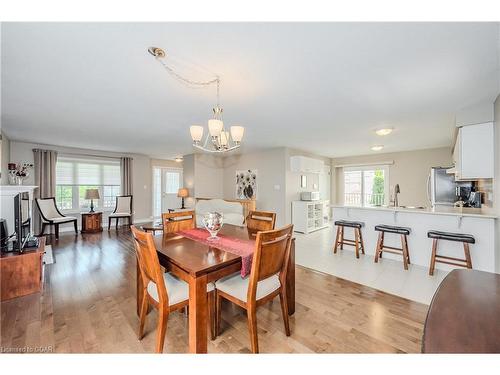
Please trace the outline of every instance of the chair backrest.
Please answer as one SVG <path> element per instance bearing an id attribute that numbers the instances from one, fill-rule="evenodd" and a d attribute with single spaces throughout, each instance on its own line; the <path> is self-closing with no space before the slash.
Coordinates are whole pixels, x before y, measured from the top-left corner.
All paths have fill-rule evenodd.
<path id="1" fill-rule="evenodd" d="M 117 196 L 116 199 L 116 204 L 115 209 L 112 213 L 119 213 L 132 214 L 132 195 L 127 195 L 125 196 Z"/>
<path id="2" fill-rule="evenodd" d="M 163 231 L 164 234 L 176 232 L 195 228 L 195 211 L 183 211 L 179 212 L 171 212 L 162 214 Z"/>
<path id="3" fill-rule="evenodd" d="M 261 232 L 257 233 L 255 248 L 254 252 L 247 296 L 247 301 L 255 301 L 258 282 L 278 273 L 282 286 L 286 281 L 286 275 L 288 271 L 288 266 L 293 229 L 293 225 L 291 224 L 280 229 Z"/>
<path id="4" fill-rule="evenodd" d="M 155 284 L 158 292 L 159 299 L 159 303 L 162 304 L 166 303 L 168 307 L 168 296 L 159 262 L 157 253 L 152 234 L 138 230 L 135 226 L 131 225 L 131 229 L 134 240 L 137 260 L 139 267 L 143 283 L 143 287 L 146 288 L 151 280 Z"/>
<path id="5" fill-rule="evenodd" d="M 56 218 L 64 217 L 64 215 L 59 212 L 56 205 L 56 201 L 54 197 L 48 198 L 36 198 L 35 201 L 37 205 L 39 211 L 41 215 L 44 220 L 48 221 L 52 220 Z"/>
<path id="6" fill-rule="evenodd" d="M 276 217 L 276 213 L 272 212 L 264 211 L 250 211 L 250 212 L 246 219 L 246 223 L 249 237 L 256 237 L 257 232 L 261 231 L 265 231 L 274 230 L 275 226 Z"/>

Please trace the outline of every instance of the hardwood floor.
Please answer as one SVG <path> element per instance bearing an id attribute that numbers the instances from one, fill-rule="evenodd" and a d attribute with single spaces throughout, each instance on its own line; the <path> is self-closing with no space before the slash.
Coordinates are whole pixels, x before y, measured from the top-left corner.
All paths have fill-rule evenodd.
<path id="1" fill-rule="evenodd" d="M 135 257 L 130 231 L 124 227 L 116 231 L 82 235 L 62 234 L 58 242 L 50 238 L 56 263 L 45 267 L 45 280 L 43 293 L 1 302 L 1 348 L 49 347 L 55 352 L 97 353 L 142 352 L 153 353 L 155 344 L 156 311 L 148 315 L 144 340 L 137 340 L 138 320 L 135 310 Z M 385 353 L 420 352 L 421 339 L 427 306 L 328 275 L 323 274 L 298 266 L 296 272 L 296 313 L 290 318 L 291 336 L 285 337 L 279 301 L 275 301 L 259 308 L 257 314 L 259 345 L 262 353 Z M 221 334 L 215 341 L 209 341 L 208 352 L 248 353 L 250 345 L 245 312 L 232 304 L 223 303 Z M 164 353 L 188 352 L 188 329 L 186 315 L 174 312 L 169 318 Z"/>

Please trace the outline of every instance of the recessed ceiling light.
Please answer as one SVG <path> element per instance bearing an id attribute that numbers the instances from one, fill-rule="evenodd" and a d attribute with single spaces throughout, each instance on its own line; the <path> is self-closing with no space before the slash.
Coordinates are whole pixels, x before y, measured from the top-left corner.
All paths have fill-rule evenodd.
<path id="1" fill-rule="evenodd" d="M 371 150 L 374 151 L 379 151 L 383 149 L 385 147 L 382 145 L 375 145 L 371 147 Z"/>
<path id="2" fill-rule="evenodd" d="M 182 162 L 183 160 L 183 158 L 181 157 L 177 157 L 173 160 L 175 160 L 175 162 Z"/>
<path id="3" fill-rule="evenodd" d="M 391 134 L 393 130 L 393 128 L 380 128 L 382 129 L 378 129 L 375 131 L 377 135 L 381 136 L 385 136 Z"/>

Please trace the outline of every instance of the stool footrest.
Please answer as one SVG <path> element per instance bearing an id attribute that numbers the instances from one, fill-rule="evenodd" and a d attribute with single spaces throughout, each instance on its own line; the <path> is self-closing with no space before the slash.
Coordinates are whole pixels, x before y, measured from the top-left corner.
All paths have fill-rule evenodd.
<path id="1" fill-rule="evenodd" d="M 459 263 L 457 263 L 446 261 L 436 259 L 435 261 L 436 263 L 440 263 L 452 265 L 462 267 L 468 267 L 465 260 L 463 264 Z"/>
<path id="2" fill-rule="evenodd" d="M 466 264 L 467 260 L 465 259 L 458 258 L 446 256 L 436 254 L 435 257 L 437 259 L 441 258 L 442 259 L 452 260 L 457 261 L 465 262 Z"/>

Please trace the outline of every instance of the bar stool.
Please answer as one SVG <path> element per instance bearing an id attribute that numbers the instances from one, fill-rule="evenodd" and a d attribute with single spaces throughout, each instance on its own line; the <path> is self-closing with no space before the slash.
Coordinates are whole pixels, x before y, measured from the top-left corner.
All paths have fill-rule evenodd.
<path id="1" fill-rule="evenodd" d="M 377 263 L 379 258 L 382 258 L 382 254 L 384 251 L 387 252 L 402 255 L 403 259 L 404 269 L 408 271 L 408 264 L 410 264 L 410 260 L 407 237 L 410 233 L 410 228 L 386 225 L 376 225 L 375 230 L 380 232 L 379 235 L 376 248 L 374 262 Z M 398 248 L 384 245 L 385 233 L 389 233 L 398 234 L 401 236 L 401 241 L 402 247 Z"/>
<path id="2" fill-rule="evenodd" d="M 472 264 L 469 247 L 469 244 L 474 244 L 475 240 L 474 236 L 466 234 L 455 233 L 436 231 L 428 231 L 427 236 L 433 239 L 432 249 L 432 253 L 429 271 L 429 275 L 433 275 L 435 267 L 436 262 L 448 264 L 467 268 L 472 270 Z M 438 240 L 445 240 L 449 241 L 462 242 L 463 244 L 465 259 L 463 259 L 439 255 L 437 253 Z M 461 262 L 459 263 L 449 262 L 451 261 Z"/>
<path id="3" fill-rule="evenodd" d="M 354 246 L 355 250 L 356 258 L 359 258 L 359 249 L 364 254 L 365 254 L 363 241 L 361 229 L 364 225 L 364 223 L 355 221 L 338 220 L 333 223 L 337 226 L 337 231 L 336 238 L 334 246 L 334 254 L 336 254 L 338 246 L 340 245 L 340 249 L 343 250 L 343 244 L 347 245 Z M 344 227 L 349 227 L 354 229 L 355 239 L 344 239 Z"/>

